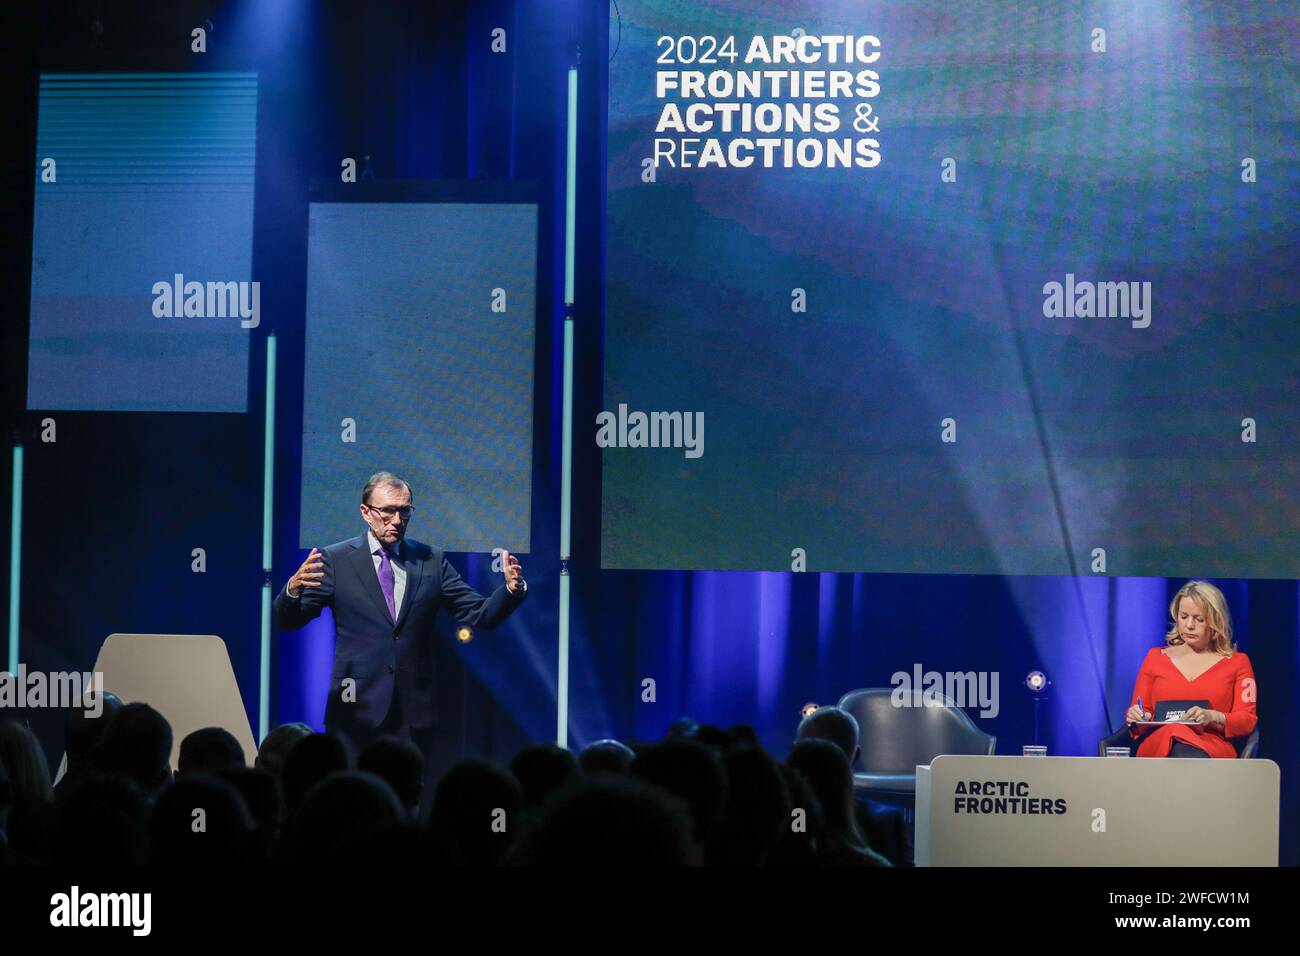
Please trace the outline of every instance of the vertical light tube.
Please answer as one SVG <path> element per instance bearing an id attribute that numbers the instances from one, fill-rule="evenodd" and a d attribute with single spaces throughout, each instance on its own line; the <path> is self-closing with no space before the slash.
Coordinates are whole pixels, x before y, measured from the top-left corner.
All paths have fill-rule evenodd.
<path id="1" fill-rule="evenodd" d="M 21 548 L 24 451 L 22 444 L 16 444 L 13 449 L 11 500 L 11 528 L 9 621 L 7 671 L 17 676 L 19 659 L 19 635 L 21 564 Z"/>
<path id="2" fill-rule="evenodd" d="M 272 332 L 267 338 L 266 375 L 266 399 L 264 429 L 264 471 L 262 557 L 263 579 L 261 613 L 258 724 L 258 744 L 265 738 L 269 730 L 269 705 L 272 581 L 272 548 L 275 408 L 276 384 L 276 335 Z"/>
<path id="3" fill-rule="evenodd" d="M 573 324 L 572 315 L 567 315 L 564 324 L 564 369 L 562 435 L 561 540 L 561 572 L 559 598 L 559 650 L 557 680 L 557 746 L 567 747 L 569 668 L 569 610 L 571 575 L 570 570 L 571 469 L 572 465 L 572 402 Z"/>
<path id="4" fill-rule="evenodd" d="M 567 748 L 569 671 L 569 643 L 572 465 L 573 331 L 576 196 L 577 92 L 577 66 L 568 69 L 567 146 L 566 151 L 565 270 L 564 290 L 565 308 L 564 331 L 560 539 L 560 571 L 558 629 L 557 712 L 556 744 Z"/>
<path id="5" fill-rule="evenodd" d="M 568 72 L 568 102 L 567 125 L 566 178 L 565 260 L 565 292 L 566 318 L 571 318 L 574 294 L 575 229 L 576 213 L 576 154 L 577 132 L 577 67 L 571 67 Z"/>

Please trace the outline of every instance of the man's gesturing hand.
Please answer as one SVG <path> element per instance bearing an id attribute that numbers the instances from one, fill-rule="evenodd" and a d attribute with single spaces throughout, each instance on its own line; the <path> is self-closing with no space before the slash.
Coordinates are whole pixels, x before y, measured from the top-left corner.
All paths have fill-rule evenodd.
<path id="1" fill-rule="evenodd" d="M 508 590 L 513 594 L 517 594 L 526 587 L 522 577 L 522 571 L 519 560 L 507 551 L 503 551 L 502 564 Z"/>
<path id="2" fill-rule="evenodd" d="M 313 548 L 307 558 L 290 579 L 286 587 L 286 592 L 290 598 L 298 598 L 302 592 L 303 587 L 320 587 L 319 579 L 323 577 L 324 571 L 318 570 L 324 566 L 318 549 Z"/>

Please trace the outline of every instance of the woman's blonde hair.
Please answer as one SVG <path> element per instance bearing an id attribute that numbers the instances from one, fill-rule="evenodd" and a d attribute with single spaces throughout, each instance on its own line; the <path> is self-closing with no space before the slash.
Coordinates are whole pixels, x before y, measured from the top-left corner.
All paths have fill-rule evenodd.
<path id="1" fill-rule="evenodd" d="M 1205 581 L 1189 581 L 1180 588 L 1171 601 L 1170 607 L 1171 627 L 1165 637 L 1167 645 L 1183 644 L 1185 640 L 1179 635 L 1178 608 L 1183 598 L 1190 598 L 1201 607 L 1211 632 L 1211 646 L 1213 651 L 1221 656 L 1230 656 L 1237 648 L 1232 639 L 1232 624 L 1225 597 L 1217 587 Z"/>

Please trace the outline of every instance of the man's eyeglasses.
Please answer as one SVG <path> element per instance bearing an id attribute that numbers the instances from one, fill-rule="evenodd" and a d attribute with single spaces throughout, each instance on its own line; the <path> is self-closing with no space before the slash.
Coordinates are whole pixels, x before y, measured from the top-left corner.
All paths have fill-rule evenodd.
<path id="1" fill-rule="evenodd" d="M 385 506 L 379 507 L 366 505 L 367 509 L 380 515 L 384 521 L 389 521 L 394 517 L 399 515 L 404 520 L 409 519 L 413 511 L 413 506 Z"/>

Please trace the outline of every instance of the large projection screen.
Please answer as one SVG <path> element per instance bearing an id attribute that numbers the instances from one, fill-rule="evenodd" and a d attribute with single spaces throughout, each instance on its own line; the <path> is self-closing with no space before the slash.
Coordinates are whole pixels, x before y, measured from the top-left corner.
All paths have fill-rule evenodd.
<path id="1" fill-rule="evenodd" d="M 320 202 L 310 205 L 302 467 L 301 548 L 321 547 L 365 531 L 358 510 L 361 487 L 371 473 L 384 468 L 412 483 L 415 509 L 408 536 L 450 551 L 530 550 L 537 238 L 537 206 L 524 203 Z"/>
<path id="2" fill-rule="evenodd" d="M 1297 3 L 1174 4 L 861 2 L 857 0 L 782 2 L 623 0 L 610 26 L 603 418 L 587 423 L 602 451 L 602 567 L 625 568 L 1300 578 L 1300 166 L 1295 161 Z"/>
<path id="3" fill-rule="evenodd" d="M 260 289 L 251 277 L 258 76 L 246 73 L 46 73 L 40 77 L 27 402 L 29 410 L 193 412 L 246 412 L 249 335 L 260 323 Z"/>

